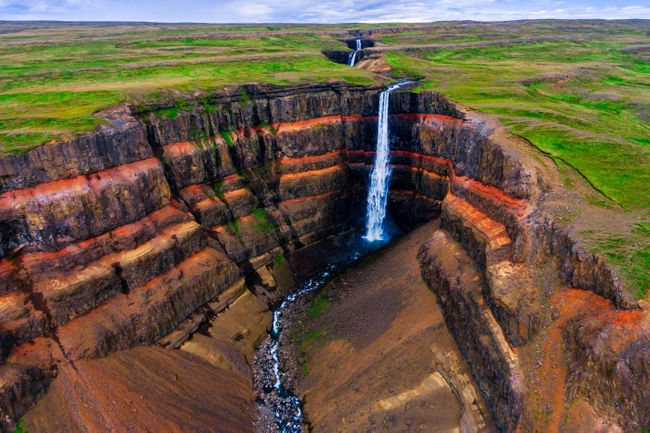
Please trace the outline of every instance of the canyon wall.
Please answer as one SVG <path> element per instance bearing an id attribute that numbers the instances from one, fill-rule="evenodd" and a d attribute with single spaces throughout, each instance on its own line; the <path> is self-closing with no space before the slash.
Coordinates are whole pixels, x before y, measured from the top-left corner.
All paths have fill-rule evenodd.
<path id="1" fill-rule="evenodd" d="M 275 303 L 292 286 L 298 270 L 294 266 L 309 249 L 363 226 L 368 173 L 373 163 L 379 88 L 331 84 L 294 86 L 290 88 L 252 86 L 142 107 L 122 105 L 103 113 L 107 126 L 65 142 L 46 144 L 27 153 L 0 159 L 0 405 L 4 432 L 42 396 L 62 366 L 107 355 L 118 350 L 156 343 L 175 349 L 209 319 L 240 309 L 257 313 Z M 434 92 L 391 94 L 390 109 L 392 179 L 389 208 L 399 226 L 406 230 L 440 214 L 443 228 L 420 253 L 423 274 L 444 309 L 446 321 L 468 361 L 502 431 L 516 431 L 528 414 L 526 371 L 516 353 L 548 325 L 548 305 L 557 288 L 539 284 L 541 272 L 569 287 L 595 292 L 614 316 L 635 305 L 603 259 L 581 249 L 572 237 L 543 211 L 543 200 L 549 189 L 538 164 L 515 143 L 500 136 L 501 127 L 489 119 L 465 111 Z M 565 394 L 568 402 L 577 395 L 610 417 L 610 396 L 629 397 L 630 420 L 614 419 L 625 428 L 647 424 L 648 397 L 643 389 L 625 388 L 648 372 L 647 350 L 633 351 L 630 345 L 646 347 L 647 326 L 634 322 L 635 336 L 615 351 L 596 351 L 600 330 L 610 322 L 585 324 L 578 315 L 563 335 L 574 367 Z M 237 335 L 233 344 L 246 344 L 245 354 L 256 344 L 254 336 Z M 601 384 L 593 394 L 586 385 L 597 378 Z"/>
<path id="2" fill-rule="evenodd" d="M 543 164 L 525 144 L 510 136 L 495 120 L 469 111 L 464 118 L 474 124 L 471 139 L 458 134 L 446 137 L 444 148 L 432 151 L 449 160 L 450 188 L 441 205 L 441 228 L 421 249 L 418 257 L 424 278 L 438 297 L 450 329 L 471 367 L 499 429 L 508 432 L 541 432 L 644 431 L 648 428 L 650 404 L 645 383 L 650 383 L 648 348 L 650 325 L 647 313 L 641 310 L 604 258 L 582 249 L 569 227 L 554 222 L 549 203 L 562 197 L 556 172 Z M 453 155 L 454 148 L 462 149 L 463 154 Z M 464 144 L 458 147 L 449 144 L 457 140 Z M 420 138 L 413 143 L 436 141 Z"/>

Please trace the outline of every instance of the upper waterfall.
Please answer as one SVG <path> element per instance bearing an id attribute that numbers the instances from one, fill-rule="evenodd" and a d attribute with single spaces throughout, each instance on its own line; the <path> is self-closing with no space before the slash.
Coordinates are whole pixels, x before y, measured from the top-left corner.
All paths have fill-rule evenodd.
<path id="1" fill-rule="evenodd" d="M 391 92 L 406 83 L 398 83 L 389 86 L 386 90 L 380 93 L 377 136 L 376 153 L 374 165 L 370 179 L 370 187 L 368 193 L 367 202 L 366 233 L 365 238 L 369 241 L 378 241 L 384 239 L 384 218 L 385 220 L 389 184 L 391 171 L 389 165 L 390 150 L 389 147 L 389 131 L 388 122 L 389 96 Z"/>
<path id="2" fill-rule="evenodd" d="M 348 65 L 353 67 L 355 64 L 357 54 L 362 48 L 362 46 L 361 39 L 357 39 L 355 40 L 356 44 L 356 49 L 351 53 L 350 53 Z"/>

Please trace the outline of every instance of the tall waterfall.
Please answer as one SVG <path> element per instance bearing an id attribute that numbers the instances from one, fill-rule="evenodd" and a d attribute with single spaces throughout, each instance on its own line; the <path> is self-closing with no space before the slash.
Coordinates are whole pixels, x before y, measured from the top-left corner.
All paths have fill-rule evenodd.
<path id="1" fill-rule="evenodd" d="M 365 239 L 369 241 L 378 241 L 384 239 L 384 229 L 383 225 L 386 213 L 389 183 L 391 171 L 389 165 L 390 150 L 389 145 L 388 111 L 389 107 L 389 96 L 391 92 L 405 83 L 398 83 L 390 86 L 380 94 L 377 135 L 376 154 L 374 165 L 371 175 L 370 182 L 370 186 L 367 199 L 367 208 L 366 231 Z"/>
<path id="2" fill-rule="evenodd" d="M 356 59 L 357 54 L 362 48 L 361 39 L 356 39 L 356 49 L 351 53 L 350 53 L 348 65 L 352 67 L 354 66 Z"/>

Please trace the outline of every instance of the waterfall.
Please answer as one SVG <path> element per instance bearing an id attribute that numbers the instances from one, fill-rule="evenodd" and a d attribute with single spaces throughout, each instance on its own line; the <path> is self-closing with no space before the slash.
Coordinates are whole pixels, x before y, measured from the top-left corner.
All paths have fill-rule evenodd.
<path id="1" fill-rule="evenodd" d="M 389 156 L 390 158 L 388 121 L 389 97 L 390 93 L 405 83 L 398 83 L 390 86 L 384 91 L 380 93 L 377 136 L 375 161 L 370 180 L 370 186 L 367 199 L 367 209 L 366 232 L 365 239 L 369 241 L 378 241 L 384 239 L 384 230 L 383 225 L 386 213 L 387 202 L 390 177 Z"/>
<path id="2" fill-rule="evenodd" d="M 348 65 L 352 67 L 354 66 L 357 54 L 362 48 L 361 41 L 361 39 L 357 39 L 355 40 L 356 44 L 356 49 L 351 53 L 350 53 Z"/>

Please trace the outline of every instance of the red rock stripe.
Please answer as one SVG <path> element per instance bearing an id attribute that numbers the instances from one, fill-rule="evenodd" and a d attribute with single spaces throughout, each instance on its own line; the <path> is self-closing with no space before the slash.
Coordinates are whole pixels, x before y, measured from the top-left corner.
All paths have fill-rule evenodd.
<path id="1" fill-rule="evenodd" d="M 137 173 L 152 170 L 160 167 L 160 162 L 154 157 L 122 165 L 88 175 L 78 176 L 74 178 L 60 180 L 52 182 L 41 184 L 34 187 L 6 192 L 0 196 L 0 212 L 21 207 L 26 205 L 31 201 L 52 201 L 70 195 L 86 192 L 93 189 L 99 189 L 103 186 L 108 184 L 115 183 L 116 179 L 125 180 L 136 175 Z"/>

